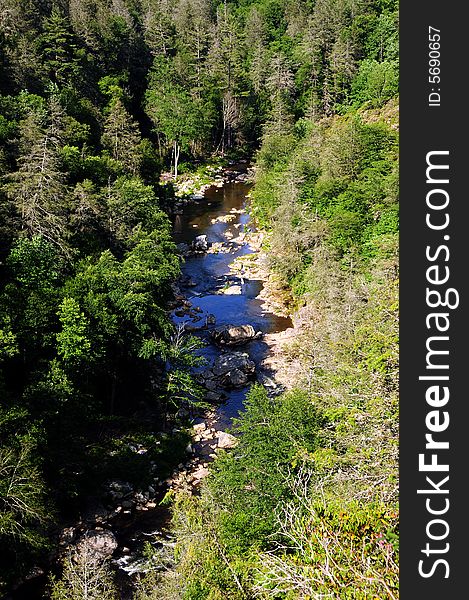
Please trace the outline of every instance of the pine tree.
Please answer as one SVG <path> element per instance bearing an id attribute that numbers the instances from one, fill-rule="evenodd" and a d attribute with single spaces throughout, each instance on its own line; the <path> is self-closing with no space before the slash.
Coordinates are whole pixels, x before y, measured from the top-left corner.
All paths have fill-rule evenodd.
<path id="1" fill-rule="evenodd" d="M 221 124 L 222 130 L 218 146 L 223 154 L 233 146 L 239 131 L 241 112 L 241 77 L 240 68 L 242 64 L 242 58 L 240 54 L 241 45 L 236 21 L 225 3 L 223 7 L 218 7 L 217 11 L 214 41 L 210 49 L 208 60 L 212 79 L 218 82 L 221 98 Z"/>
<path id="2" fill-rule="evenodd" d="M 173 38 L 174 34 L 174 26 L 171 19 L 172 13 L 170 3 L 166 0 L 147 0 L 147 5 L 143 16 L 144 38 L 153 56 L 160 55 L 167 56 L 172 49 L 174 44 Z"/>
<path id="3" fill-rule="evenodd" d="M 137 124 L 131 117 L 125 108 L 121 100 L 117 98 L 112 101 L 110 109 L 105 121 L 103 134 L 101 138 L 101 142 L 115 160 L 121 162 L 128 171 L 133 174 L 137 173 L 139 169 L 141 158 L 139 151 L 139 146 L 141 139 Z"/>
<path id="4" fill-rule="evenodd" d="M 49 72 L 49 76 L 53 82 L 60 85 L 69 84 L 79 80 L 80 76 L 80 53 L 78 47 L 78 42 L 70 28 L 69 22 L 61 13 L 56 6 L 54 7 L 49 17 L 44 20 L 43 27 L 43 33 L 38 40 L 38 44 L 43 62 L 46 66 Z"/>
<path id="5" fill-rule="evenodd" d="M 30 112 L 20 127 L 22 153 L 18 160 L 18 170 L 6 177 L 5 191 L 16 207 L 20 220 L 20 228 L 30 236 L 40 235 L 54 244 L 65 254 L 69 254 L 67 243 L 68 234 L 67 217 L 67 190 L 58 152 L 61 142 L 60 138 L 63 126 L 63 113 L 58 101 L 52 98 L 50 104 L 47 127 L 42 126 L 42 120 L 38 113 Z"/>
<path id="6" fill-rule="evenodd" d="M 269 118 L 267 122 L 266 127 L 269 133 L 287 133 L 293 124 L 292 103 L 291 97 L 294 86 L 294 80 L 292 71 L 284 55 L 278 54 L 272 58 L 269 70 L 269 74 L 266 81 L 266 87 L 269 93 L 271 105 L 271 109 Z"/>

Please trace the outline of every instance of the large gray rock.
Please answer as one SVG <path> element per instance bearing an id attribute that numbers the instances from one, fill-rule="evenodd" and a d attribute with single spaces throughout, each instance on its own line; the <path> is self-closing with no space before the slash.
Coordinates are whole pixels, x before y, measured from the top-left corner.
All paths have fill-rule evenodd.
<path id="1" fill-rule="evenodd" d="M 229 449 L 234 448 L 238 444 L 239 440 L 234 436 L 226 432 L 221 431 L 217 431 L 216 433 L 218 440 L 217 444 L 218 448 Z"/>
<path id="2" fill-rule="evenodd" d="M 218 344 L 224 346 L 230 346 L 241 345 L 249 342 L 254 339 L 257 339 L 262 336 L 261 332 L 256 332 L 250 323 L 245 325 L 225 325 L 215 328 L 211 333 L 213 340 Z"/>
<path id="3" fill-rule="evenodd" d="M 227 387 L 231 387 L 238 388 L 243 387 L 247 384 L 248 380 L 247 374 L 242 371 L 238 369 L 233 369 L 223 376 L 222 381 L 223 385 Z"/>
<path id="4" fill-rule="evenodd" d="M 221 355 L 216 360 L 213 366 L 212 371 L 220 385 L 226 388 L 237 388 L 244 387 L 247 383 L 249 379 L 255 372 L 255 363 L 249 357 L 247 353 L 235 352 Z"/>
<path id="5" fill-rule="evenodd" d="M 206 326 L 210 325 L 214 325 L 216 322 L 216 316 L 210 313 L 206 315 L 205 322 Z"/>
<path id="6" fill-rule="evenodd" d="M 215 377 L 220 377 L 235 369 L 239 370 L 247 374 L 253 374 L 255 371 L 255 364 L 249 357 L 248 353 L 236 352 L 221 354 L 215 361 L 212 370 Z"/>
<path id="7" fill-rule="evenodd" d="M 223 398 L 221 393 L 220 393 L 213 391 L 209 391 L 205 394 L 204 399 L 208 402 L 212 402 L 214 403 L 221 402 Z"/>

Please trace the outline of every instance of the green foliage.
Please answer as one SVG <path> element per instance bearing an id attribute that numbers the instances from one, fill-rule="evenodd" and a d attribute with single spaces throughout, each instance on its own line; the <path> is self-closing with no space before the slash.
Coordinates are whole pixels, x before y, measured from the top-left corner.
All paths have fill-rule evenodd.
<path id="1" fill-rule="evenodd" d="M 289 498 L 286 476 L 301 463 L 301 457 L 312 453 L 319 446 L 319 431 L 322 419 L 306 394 L 296 391 L 274 399 L 269 398 L 264 388 L 255 385 L 247 397 L 243 417 L 234 423 L 234 431 L 240 435 L 240 443 L 235 452 L 222 457 L 217 463 L 213 479 L 212 492 L 220 508 L 220 539 L 234 552 L 240 552 L 251 545 L 262 544 L 274 527 L 274 510 L 281 498 Z"/>
<path id="2" fill-rule="evenodd" d="M 375 60 L 366 60 L 361 63 L 360 68 L 352 84 L 352 96 L 357 103 L 361 103 L 370 101 L 373 106 L 381 106 L 388 100 L 397 95 L 398 91 L 398 65 L 397 61 L 387 61 L 379 62 Z"/>
<path id="3" fill-rule="evenodd" d="M 40 236 L 36 236 L 29 240 L 25 238 L 19 239 L 11 251 L 7 263 L 14 273 L 16 281 L 27 290 L 43 288 L 44 289 L 50 289 L 56 283 L 59 278 L 61 262 L 54 247 L 46 240 Z"/>
<path id="4" fill-rule="evenodd" d="M 192 96 L 190 92 L 184 88 L 171 64 L 166 60 L 156 59 L 151 73 L 149 85 L 146 95 L 146 109 L 156 128 L 166 138 L 166 145 L 171 149 L 174 168 L 174 176 L 177 177 L 180 150 L 187 151 L 204 143 L 211 126 L 211 121 L 213 117 L 209 104 L 200 98 Z"/>
<path id="5" fill-rule="evenodd" d="M 353 254 L 361 260 L 375 256 L 381 235 L 397 233 L 398 219 L 396 182 L 397 166 L 397 148 L 395 132 L 379 119 L 370 119 L 365 111 L 355 111 L 344 117 L 339 117 L 303 129 L 303 138 L 285 154 L 272 155 L 273 162 L 264 161 L 263 149 L 259 154 L 259 169 L 256 175 L 256 184 L 251 195 L 252 214 L 259 224 L 273 229 L 270 257 L 271 265 L 283 282 L 291 285 L 301 294 L 305 292 L 303 275 L 311 263 L 311 251 L 327 244 L 335 253 L 344 258 Z M 272 140 L 268 137 L 265 141 L 267 151 Z M 291 138 L 286 135 L 284 143 L 289 144 Z M 279 143 L 273 138 L 275 148 Z"/>
<path id="6" fill-rule="evenodd" d="M 102 490 L 107 481 L 117 480 L 126 481 L 141 489 L 153 483 L 155 476 L 163 480 L 168 477 L 186 455 L 186 447 L 190 440 L 187 431 L 181 431 L 171 435 L 167 433 L 161 433 L 157 436 L 154 432 L 134 428 L 131 432 L 121 434 L 117 437 L 108 437 L 104 440 L 90 444 L 87 450 L 88 459 L 86 476 L 89 489 Z"/>
<path id="7" fill-rule="evenodd" d="M 81 305 L 87 318 L 92 323 L 93 339 L 92 346 L 98 355 L 105 355 L 116 343 L 122 352 L 137 356 L 142 349 L 145 341 L 155 336 L 165 335 L 169 330 L 169 324 L 163 307 L 165 299 L 169 298 L 170 286 L 179 269 L 177 257 L 168 253 L 172 248 L 172 242 L 155 230 L 151 235 L 139 232 L 135 235 L 132 248 L 122 262 L 115 258 L 110 251 L 106 251 L 95 261 L 87 261 L 82 264 L 74 280 L 69 282 L 68 291 Z"/>
<path id="8" fill-rule="evenodd" d="M 51 578 L 50 593 L 51 600 L 117 600 L 118 592 L 109 563 L 109 559 L 103 560 L 89 549 L 84 548 L 80 551 L 71 554 L 63 562 L 63 571 L 61 579 Z"/>
<path id="9" fill-rule="evenodd" d="M 33 432 L 27 435 L 6 435 L 5 421 L 11 419 L 18 425 L 18 415 L 9 415 L 0 425 L 2 432 L 2 448 L 0 448 L 0 541 L 3 547 L 8 547 L 14 551 L 5 554 L 0 580 L 0 590 L 11 581 L 12 575 L 29 563 L 31 556 L 36 557 L 47 548 L 46 525 L 52 516 L 53 510 L 51 506 L 47 507 L 45 502 L 47 495 L 46 489 L 41 471 L 41 467 Z"/>
<path id="10" fill-rule="evenodd" d="M 6 542 L 14 542 L 17 538 L 20 542 L 36 547 L 43 545 L 45 540 L 35 531 L 34 526 L 45 522 L 47 518 L 47 513 L 43 504 L 45 492 L 44 486 L 38 467 L 33 438 L 27 437 L 17 437 L 10 448 L 2 450 L 0 454 L 0 503 L 1 507 L 0 528 L 0 537 Z"/>
<path id="11" fill-rule="evenodd" d="M 66 17 L 62 15 L 58 9 L 54 7 L 49 17 L 44 19 L 42 35 L 38 39 L 38 45 L 44 66 L 47 68 L 49 76 L 52 82 L 60 84 L 68 83 L 75 79 L 79 79 L 81 75 L 80 68 L 80 59 L 83 54 L 78 48 L 76 40 L 71 30 L 70 25 Z"/>
<path id="12" fill-rule="evenodd" d="M 109 111 L 104 124 L 104 130 L 101 139 L 102 144 L 108 151 L 114 160 L 121 163 L 130 173 L 135 174 L 138 172 L 140 164 L 139 146 L 140 142 L 140 137 L 137 124 L 132 119 L 126 110 L 122 102 L 118 97 L 112 100 Z"/>
<path id="13" fill-rule="evenodd" d="M 25 238 L 19 239 L 11 250 L 6 262 L 11 272 L 11 279 L 0 298 L 2 304 L 11 324 L 11 330 L 20 343 L 21 351 L 25 360 L 32 359 L 40 347 L 49 347 L 52 342 L 53 333 L 55 328 L 55 307 L 60 295 L 60 276 L 62 264 L 55 247 L 38 235 L 29 240 Z"/>
<path id="14" fill-rule="evenodd" d="M 72 298 L 64 298 L 59 308 L 59 319 L 61 323 L 61 330 L 57 335 L 57 352 L 66 364 L 79 366 L 90 357 L 91 349 L 91 343 L 87 336 L 87 332 L 89 325 L 77 302 Z"/>
<path id="15" fill-rule="evenodd" d="M 369 600 L 378 597 L 395 597 L 398 593 L 398 572 L 396 547 L 398 522 L 395 508 L 377 504 L 362 504 L 354 501 L 345 507 L 341 502 L 331 502 L 326 506 L 304 505 L 297 511 L 291 504 L 288 529 L 283 521 L 283 544 L 275 559 L 267 554 L 261 555 L 255 578 L 254 589 L 264 597 L 269 598 L 288 597 L 292 579 L 297 582 L 297 592 L 312 597 L 327 594 L 346 599 Z"/>
<path id="16" fill-rule="evenodd" d="M 3 320 L 2 326 L 0 329 L 0 360 L 3 360 L 5 358 L 10 358 L 18 354 L 18 349 L 16 337 L 14 333 L 11 329 L 11 324 L 9 321 L 9 319 L 4 317 Z"/>
<path id="17" fill-rule="evenodd" d="M 167 216 L 158 208 L 158 200 L 152 187 L 144 185 L 139 178 L 120 177 L 115 182 L 106 195 L 108 227 L 118 242 L 127 244 L 132 243 L 132 237 L 139 227 L 149 232 L 158 230 L 161 240 L 161 246 L 169 251 L 174 249 L 170 244 L 169 232 Z"/>

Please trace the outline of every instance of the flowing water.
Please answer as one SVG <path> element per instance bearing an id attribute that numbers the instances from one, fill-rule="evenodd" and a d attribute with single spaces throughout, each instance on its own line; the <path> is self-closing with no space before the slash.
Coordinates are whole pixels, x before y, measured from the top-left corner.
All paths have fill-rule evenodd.
<path id="1" fill-rule="evenodd" d="M 275 315 L 264 310 L 263 301 L 258 298 L 263 282 L 230 273 L 230 264 L 236 259 L 254 251 L 242 238 L 251 228 L 246 206 L 249 185 L 237 182 L 228 182 L 222 188 L 212 187 L 206 191 L 204 199 L 187 207 L 182 215 L 175 215 L 173 233 L 176 243 L 191 243 L 197 235 L 206 235 L 210 244 L 224 243 L 232 246 L 231 252 L 203 253 L 188 257 L 183 266 L 181 289 L 184 295 L 199 311 L 201 318 L 195 324 L 204 323 L 206 315 L 214 315 L 217 326 L 231 324 L 236 325 L 251 324 L 257 332 L 269 333 L 278 332 L 292 326 L 291 319 Z M 216 424 L 219 429 L 229 427 L 233 417 L 239 415 L 248 388 L 229 390 L 227 400 L 217 408 Z M 270 349 L 260 338 L 239 349 L 248 354 L 258 367 Z M 208 334 L 200 333 L 207 345 L 200 352 L 210 365 L 221 351 L 210 342 Z M 190 316 L 177 316 L 173 314 L 173 321 L 194 326 Z M 268 374 L 258 368 L 257 377 L 262 382 Z M 240 293 L 223 293 L 228 286 Z"/>

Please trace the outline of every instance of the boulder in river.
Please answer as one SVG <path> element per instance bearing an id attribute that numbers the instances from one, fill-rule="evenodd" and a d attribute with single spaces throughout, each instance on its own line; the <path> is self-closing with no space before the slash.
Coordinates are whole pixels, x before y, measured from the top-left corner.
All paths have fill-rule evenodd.
<path id="1" fill-rule="evenodd" d="M 255 364 L 249 357 L 248 353 L 236 352 L 232 352 L 230 353 L 222 354 L 215 360 L 212 371 L 215 377 L 222 377 L 232 370 L 237 369 L 245 373 L 250 375 L 255 372 Z"/>
<path id="2" fill-rule="evenodd" d="M 218 384 L 225 388 L 237 388 L 244 387 L 247 383 L 249 379 L 255 372 L 255 363 L 250 359 L 248 354 L 239 352 L 233 352 L 231 353 L 223 354 L 216 359 L 212 369 L 213 376 L 215 377 Z"/>
<path id="3" fill-rule="evenodd" d="M 256 332 L 251 324 L 244 325 L 224 325 L 216 328 L 210 333 L 216 344 L 230 346 L 241 345 L 249 342 L 254 339 L 258 339 L 262 336 L 262 332 Z"/>
<path id="4" fill-rule="evenodd" d="M 222 381 L 223 385 L 230 387 L 238 388 L 243 387 L 247 384 L 248 380 L 248 375 L 242 371 L 238 369 L 233 369 L 223 376 Z"/>
<path id="5" fill-rule="evenodd" d="M 203 252 L 207 251 L 209 247 L 209 243 L 207 237 L 207 235 L 199 235 L 193 240 L 192 245 L 192 249 L 195 251 L 199 251 Z"/>
<path id="6" fill-rule="evenodd" d="M 209 391 L 205 394 L 204 398 L 207 402 L 216 403 L 220 402 L 224 399 L 223 398 L 222 394 L 214 391 Z"/>
<path id="7" fill-rule="evenodd" d="M 205 324 L 206 326 L 213 325 L 216 323 L 216 318 L 214 314 L 208 313 L 206 316 L 205 320 Z"/>
<path id="8" fill-rule="evenodd" d="M 242 293 L 242 287 L 239 285 L 232 285 L 228 287 L 223 289 L 222 292 L 225 295 L 241 295 Z"/>

